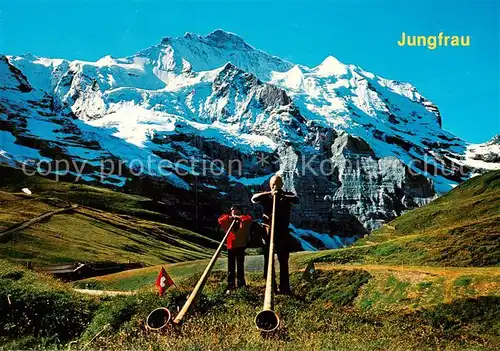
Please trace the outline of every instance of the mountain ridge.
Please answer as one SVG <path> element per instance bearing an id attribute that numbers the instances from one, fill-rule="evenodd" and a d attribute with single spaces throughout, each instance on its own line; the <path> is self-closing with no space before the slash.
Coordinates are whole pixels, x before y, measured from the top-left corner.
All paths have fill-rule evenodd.
<path id="1" fill-rule="evenodd" d="M 38 58 L 32 55 L 3 57 L 0 64 L 10 71 L 8 83 L 0 89 L 2 113 L 0 120 L 3 162 L 19 168 L 28 158 L 50 160 L 59 157 L 84 163 L 87 168 L 82 180 L 103 183 L 100 163 L 104 159 L 122 160 L 132 172 L 134 159 L 144 164 L 151 159 L 162 167 L 145 172 L 155 182 L 165 180 L 175 192 L 184 190 L 190 198 L 198 181 L 216 188 L 205 188 L 207 202 L 215 203 L 214 210 L 220 211 L 234 201 L 249 205 L 250 192 L 265 188 L 265 178 L 278 170 L 284 174 L 286 187 L 302 194 L 303 203 L 291 216 L 295 227 L 328 234 L 359 235 L 374 228 L 410 209 L 428 202 L 474 174 L 499 167 L 497 145 L 472 145 L 442 129 L 439 109 L 409 84 L 383 78 L 353 65 L 345 65 L 330 55 L 315 68 L 294 64 L 254 48 L 237 35 L 217 30 L 205 36 L 188 33 L 182 37 L 165 37 L 160 43 L 125 58 L 105 57 L 93 62 Z M 180 158 L 211 162 L 218 159 L 226 166 L 236 159 L 242 165 L 238 174 L 230 174 L 225 166 L 216 167 L 218 174 L 198 176 L 201 165 L 181 165 L 186 175 L 178 175 Z M 104 181 L 119 187 L 138 182 L 129 174 L 108 176 Z M 23 92 L 17 85 L 23 74 L 32 90 Z M 276 162 L 258 163 L 267 158 Z M 142 185 L 132 191 L 144 191 Z"/>

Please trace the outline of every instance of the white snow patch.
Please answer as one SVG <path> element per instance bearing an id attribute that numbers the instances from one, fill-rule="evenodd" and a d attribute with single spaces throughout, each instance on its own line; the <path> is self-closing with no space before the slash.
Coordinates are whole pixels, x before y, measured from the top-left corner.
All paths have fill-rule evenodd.
<path id="1" fill-rule="evenodd" d="M 244 178 L 246 177 L 237 178 L 233 176 L 229 177 L 230 181 L 240 183 L 246 186 L 252 186 L 261 185 L 268 181 L 274 174 L 275 173 L 259 177 L 251 178 Z"/>
<path id="2" fill-rule="evenodd" d="M 173 131 L 175 128 L 175 120 L 167 114 L 147 109 L 141 106 L 137 106 L 132 101 L 119 104 L 113 104 L 110 108 L 116 111 L 100 118 L 87 123 L 96 127 L 116 129 L 116 131 L 113 135 L 139 147 L 143 148 L 148 140 L 151 133 L 158 132 Z"/>
<path id="3" fill-rule="evenodd" d="M 483 160 L 474 159 L 474 158 L 481 157 L 485 158 L 490 154 L 498 157 L 500 154 L 500 139 L 499 136 L 497 141 L 494 139 L 488 142 L 479 144 L 471 144 L 467 146 L 466 157 L 465 161 L 462 163 L 476 169 L 495 170 L 500 169 L 500 163 L 491 162 L 487 162 Z"/>
<path id="4" fill-rule="evenodd" d="M 298 239 L 302 246 L 304 250 L 309 251 L 316 251 L 317 249 L 307 242 L 307 238 L 313 238 L 319 241 L 323 244 L 325 248 L 329 249 L 333 249 L 347 246 L 352 244 L 357 238 L 355 237 L 350 237 L 342 238 L 338 236 L 326 234 L 327 233 L 319 233 L 312 230 L 306 229 L 299 229 L 292 225 L 290 225 L 291 232 L 292 236 Z"/>

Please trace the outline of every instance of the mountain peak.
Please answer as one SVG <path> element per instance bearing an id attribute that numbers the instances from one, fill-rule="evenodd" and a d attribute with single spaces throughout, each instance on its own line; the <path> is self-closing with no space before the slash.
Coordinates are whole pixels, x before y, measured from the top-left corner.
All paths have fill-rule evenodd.
<path id="1" fill-rule="evenodd" d="M 500 148 L 500 134 L 498 134 L 492 138 L 488 141 L 484 143 L 478 145 L 495 146 L 499 146 Z"/>
<path id="2" fill-rule="evenodd" d="M 140 52 L 139 55 L 147 57 L 153 61 L 157 61 L 159 57 L 166 56 L 160 60 L 162 63 L 168 63 L 168 70 L 172 71 L 175 66 L 179 74 L 182 60 L 189 62 L 193 71 L 197 72 L 213 70 L 221 67 L 228 62 L 230 62 L 240 69 L 255 74 L 260 80 L 268 80 L 272 71 L 283 72 L 287 71 L 294 65 L 282 59 L 255 48 L 248 44 L 239 36 L 233 33 L 225 31 L 221 29 L 217 29 L 204 36 L 191 33 L 185 33 L 184 36 L 172 37 L 166 37 L 162 39 L 161 44 L 147 49 Z"/>
<path id="3" fill-rule="evenodd" d="M 294 65 L 289 71 L 281 73 L 275 72 L 274 75 L 276 82 L 280 81 L 282 85 L 292 89 L 299 89 L 303 87 L 304 81 L 304 72 L 302 68 L 298 65 Z"/>
<path id="4" fill-rule="evenodd" d="M 339 60 L 334 57 L 330 55 L 326 57 L 320 65 L 335 65 L 342 64 Z"/>
<path id="5" fill-rule="evenodd" d="M 38 59 L 39 58 L 30 52 L 22 54 L 19 56 L 28 60 L 33 61 Z"/>
<path id="6" fill-rule="evenodd" d="M 314 69 L 316 69 L 318 74 L 325 75 L 341 75 L 345 73 L 346 73 L 347 69 L 346 65 L 345 65 L 334 57 L 332 56 L 327 56 L 320 65 L 319 65 Z"/>
<path id="7" fill-rule="evenodd" d="M 217 29 L 204 36 L 189 32 L 185 32 L 183 36 L 176 37 L 168 36 L 161 39 L 161 44 L 168 45 L 175 41 L 185 39 L 189 40 L 192 39 L 197 40 L 207 41 L 218 44 L 232 43 L 237 44 L 246 44 L 244 40 L 239 36 L 237 34 L 219 29 Z"/>
<path id="8" fill-rule="evenodd" d="M 225 31 L 221 29 L 217 29 L 205 36 L 205 38 L 212 41 L 216 43 L 223 44 L 231 43 L 236 44 L 245 44 L 245 41 L 239 36 L 233 33 Z"/>

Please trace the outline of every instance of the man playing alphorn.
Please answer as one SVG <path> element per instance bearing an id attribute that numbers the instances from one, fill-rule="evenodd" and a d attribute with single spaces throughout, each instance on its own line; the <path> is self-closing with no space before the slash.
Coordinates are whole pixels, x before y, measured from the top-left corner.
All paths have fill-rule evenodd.
<path id="1" fill-rule="evenodd" d="M 236 287 L 235 281 L 235 277 L 239 288 L 246 286 L 244 271 L 245 250 L 249 239 L 249 232 L 252 221 L 252 217 L 249 215 L 244 215 L 239 205 L 232 206 L 230 214 L 224 214 L 217 220 L 223 229 L 223 230 L 227 231 L 234 219 L 236 223 L 229 235 L 226 242 L 228 251 L 228 292 Z"/>
<path id="2" fill-rule="evenodd" d="M 291 239 L 289 231 L 290 213 L 293 205 L 298 204 L 298 197 L 292 193 L 283 191 L 283 180 L 280 175 L 276 174 L 270 180 L 270 185 L 271 191 L 254 194 L 251 200 L 252 202 L 261 204 L 263 208 L 263 224 L 266 229 L 267 235 L 264 239 L 264 276 L 267 276 L 267 271 L 269 255 L 269 242 L 273 210 L 273 196 L 277 196 L 275 219 L 274 244 L 280 267 L 280 281 L 278 294 L 290 294 L 291 292 L 289 281 L 289 256 L 291 243 Z"/>

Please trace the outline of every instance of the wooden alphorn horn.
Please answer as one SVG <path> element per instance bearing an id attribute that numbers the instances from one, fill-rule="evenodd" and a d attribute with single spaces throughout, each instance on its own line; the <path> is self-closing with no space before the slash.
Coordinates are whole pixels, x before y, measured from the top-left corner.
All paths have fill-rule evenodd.
<path id="1" fill-rule="evenodd" d="M 187 313 L 193 304 L 195 304 L 197 299 L 203 288 L 210 273 L 213 268 L 227 238 L 234 226 L 238 222 L 234 219 L 229 228 L 225 234 L 217 249 L 195 287 L 189 296 L 186 302 L 174 320 L 173 323 L 178 325 L 182 322 L 184 317 Z"/>
<path id="2" fill-rule="evenodd" d="M 277 199 L 277 195 L 273 195 L 273 204 L 271 224 L 271 228 L 268 258 L 268 262 L 266 282 L 266 286 L 263 310 L 256 315 L 255 322 L 257 328 L 263 332 L 272 332 L 278 328 L 280 321 L 278 315 L 273 310 L 273 301 L 274 291 L 273 287 L 274 281 L 274 246 L 275 224 L 276 205 Z"/>

